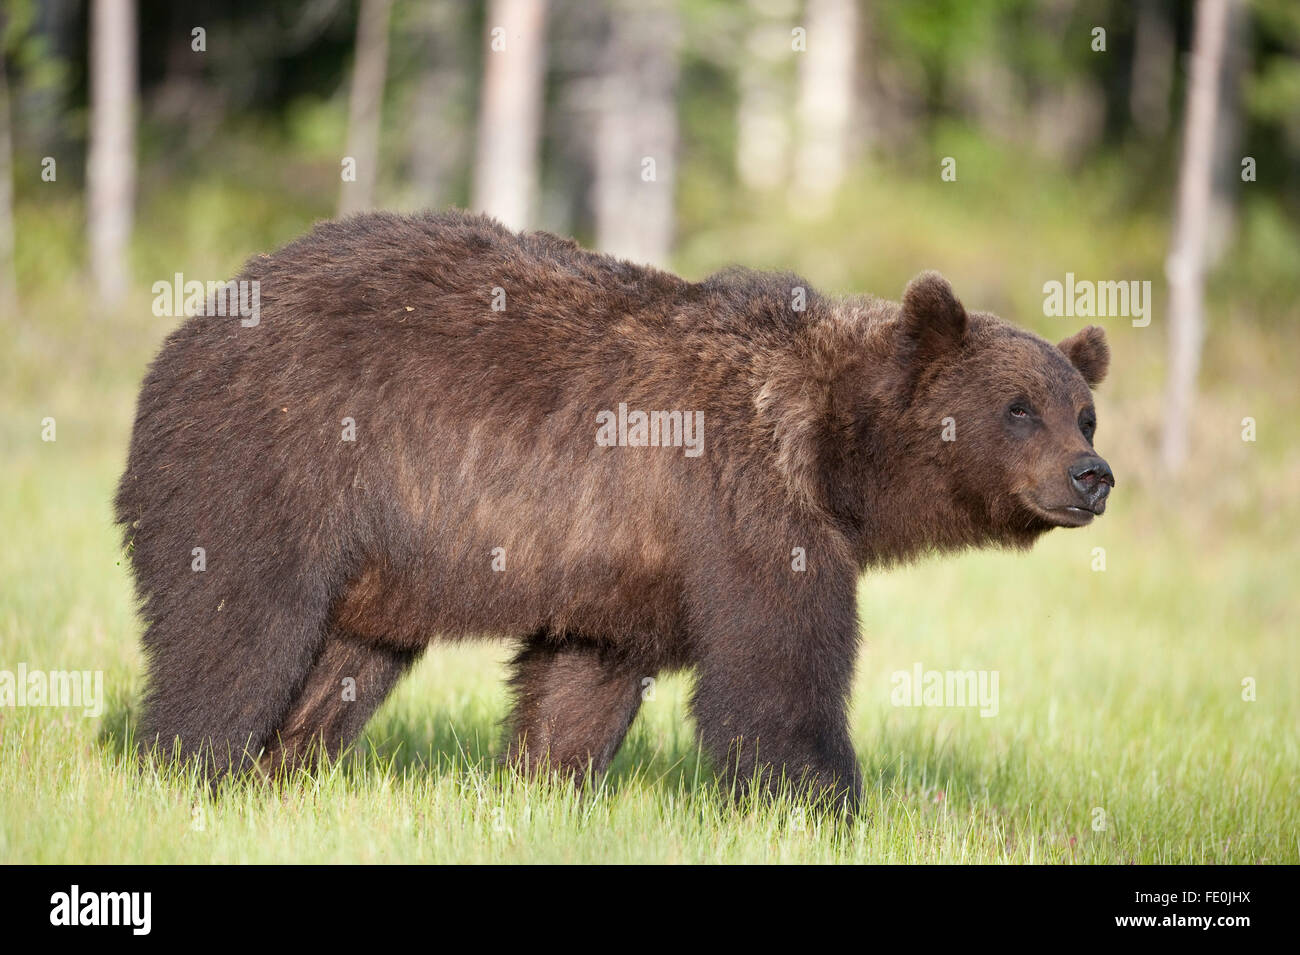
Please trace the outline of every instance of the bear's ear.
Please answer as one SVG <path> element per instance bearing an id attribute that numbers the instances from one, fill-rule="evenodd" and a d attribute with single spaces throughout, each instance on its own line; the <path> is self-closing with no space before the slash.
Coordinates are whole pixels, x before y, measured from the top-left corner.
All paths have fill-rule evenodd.
<path id="1" fill-rule="evenodd" d="M 938 272 L 926 271 L 918 275 L 908 284 L 903 297 L 901 321 L 903 336 L 912 344 L 911 361 L 914 367 L 921 367 L 938 357 L 959 347 L 965 338 L 967 327 L 966 311 L 955 295 L 949 283 Z"/>
<path id="2" fill-rule="evenodd" d="M 1103 328 L 1096 326 L 1087 326 L 1076 334 L 1060 342 L 1058 347 L 1081 374 L 1090 387 L 1095 387 L 1105 378 L 1109 365 L 1110 353 Z"/>

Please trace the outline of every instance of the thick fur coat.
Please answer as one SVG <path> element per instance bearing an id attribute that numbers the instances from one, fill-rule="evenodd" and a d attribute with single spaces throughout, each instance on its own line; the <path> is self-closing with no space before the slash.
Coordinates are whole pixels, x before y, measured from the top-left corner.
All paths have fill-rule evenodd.
<path id="1" fill-rule="evenodd" d="M 789 781 L 853 797 L 860 785 L 845 715 L 858 642 L 855 583 L 860 571 L 928 551 L 989 544 L 1026 545 L 1046 529 L 1099 513 L 1112 478 L 1091 499 L 1066 472 L 1091 452 L 1090 387 L 1106 373 L 1106 343 L 1096 328 L 1054 346 L 988 315 L 966 313 L 943 278 L 923 274 L 902 301 L 823 298 L 798 276 L 731 270 L 697 283 L 597 254 L 547 233 L 516 234 L 481 216 L 449 213 L 408 217 L 376 213 L 324 224 L 276 253 L 251 260 L 238 280 L 260 283 L 260 321 L 195 315 L 170 334 L 141 391 L 127 467 L 116 499 L 142 603 L 149 674 L 140 735 L 202 758 L 216 771 L 301 763 L 320 745 L 334 754 L 354 738 L 399 678 L 431 642 L 485 636 L 518 641 L 508 753 L 533 768 L 545 762 L 580 775 L 606 767 L 638 710 L 644 678 L 681 667 L 695 670 L 693 713 L 705 749 L 741 783 Z M 1023 434 L 1013 403 L 1029 405 L 1037 429 Z M 657 412 L 649 437 L 636 412 Z"/>

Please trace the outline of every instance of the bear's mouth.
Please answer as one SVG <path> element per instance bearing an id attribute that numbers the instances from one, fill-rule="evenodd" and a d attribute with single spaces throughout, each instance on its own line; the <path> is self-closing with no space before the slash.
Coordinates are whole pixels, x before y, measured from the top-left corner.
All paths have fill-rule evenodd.
<path id="1" fill-rule="evenodd" d="M 1086 526 L 1105 511 L 1105 499 L 1091 507 L 1078 504 L 1047 506 L 1032 500 L 1027 501 L 1031 508 L 1041 517 L 1057 527 L 1079 527 Z"/>
<path id="2" fill-rule="evenodd" d="M 1069 505 L 1046 509 L 1052 520 L 1060 526 L 1075 527 L 1085 526 L 1090 523 L 1104 511 L 1104 503 L 1095 509 L 1077 505 Z"/>

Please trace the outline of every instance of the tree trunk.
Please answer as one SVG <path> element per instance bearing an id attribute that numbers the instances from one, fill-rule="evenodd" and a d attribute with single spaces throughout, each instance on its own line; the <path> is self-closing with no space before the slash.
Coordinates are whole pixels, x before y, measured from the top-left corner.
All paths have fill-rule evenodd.
<path id="1" fill-rule="evenodd" d="M 531 221 L 537 186 L 538 149 L 545 71 L 545 47 L 546 0 L 491 0 L 486 19 L 487 42 L 479 118 L 472 205 L 477 210 L 493 215 L 510 228 L 523 229 Z"/>
<path id="2" fill-rule="evenodd" d="M 1205 252 L 1210 210 L 1216 117 L 1219 106 L 1220 79 L 1231 0 L 1198 0 L 1184 123 L 1183 144 L 1177 194 L 1174 231 L 1166 268 L 1169 290 L 1168 373 L 1161 455 L 1164 468 L 1171 473 L 1179 471 L 1188 457 L 1189 431 L 1204 333 L 1203 294 Z"/>
<path id="3" fill-rule="evenodd" d="M 799 134 L 796 152 L 792 196 L 798 209 L 816 214 L 824 210 L 843 179 L 847 165 L 850 125 L 854 103 L 857 12 L 854 0 L 808 0 L 805 16 L 807 51 L 800 53 Z"/>
<path id="4" fill-rule="evenodd" d="M 361 0 L 358 22 L 355 58 L 350 97 L 348 142 L 348 154 L 355 162 L 355 181 L 343 181 L 340 194 L 339 214 L 344 215 L 369 209 L 374 206 L 379 158 L 380 123 L 388 54 L 388 32 L 391 0 Z"/>
<path id="5" fill-rule="evenodd" d="M 599 90 L 595 141 L 593 199 L 598 247 L 604 252 L 641 263 L 664 266 L 671 251 L 675 227 L 674 205 L 678 136 L 676 94 L 679 71 L 680 23 L 670 0 L 624 0 L 612 8 Z"/>
<path id="6" fill-rule="evenodd" d="M 1222 57 L 1219 72 L 1219 88 L 1215 127 L 1213 135 L 1212 181 L 1207 238 L 1204 259 L 1207 270 L 1215 267 L 1229 250 L 1237 223 L 1238 203 L 1241 193 L 1243 114 L 1243 78 L 1249 59 L 1249 15 L 1244 3 L 1230 1 Z"/>
<path id="7" fill-rule="evenodd" d="M 99 300 L 110 305 L 120 301 L 128 286 L 128 245 L 132 228 L 135 181 L 135 128 L 137 64 L 135 0 L 92 0 L 90 27 L 90 85 L 91 89 L 90 134 L 87 174 L 89 247 L 92 273 Z"/>

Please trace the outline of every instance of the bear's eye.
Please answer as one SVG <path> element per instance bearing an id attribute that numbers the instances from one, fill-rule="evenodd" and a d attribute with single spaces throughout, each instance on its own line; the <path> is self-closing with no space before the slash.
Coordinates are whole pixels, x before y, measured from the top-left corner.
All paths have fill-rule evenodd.
<path id="1" fill-rule="evenodd" d="M 1081 413 L 1079 420 L 1079 426 L 1081 431 L 1087 440 L 1091 443 L 1095 434 L 1096 424 L 1095 414 L 1090 408 Z"/>
<path id="2" fill-rule="evenodd" d="M 1008 413 L 1011 417 L 1018 418 L 1025 418 L 1030 416 L 1032 412 L 1026 403 L 1020 402 L 1015 402 L 1010 405 L 1008 409 Z"/>

